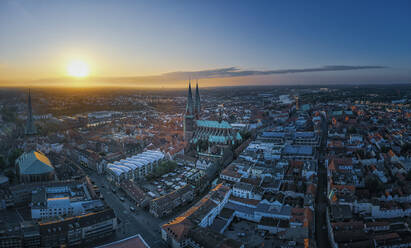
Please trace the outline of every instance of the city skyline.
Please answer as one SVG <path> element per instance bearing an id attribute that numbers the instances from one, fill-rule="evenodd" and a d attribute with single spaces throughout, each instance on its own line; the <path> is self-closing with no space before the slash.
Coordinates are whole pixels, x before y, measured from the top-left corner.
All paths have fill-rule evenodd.
<path id="1" fill-rule="evenodd" d="M 217 248 L 276 247 L 317 248 L 340 247 L 411 247 L 411 31 L 411 1 L 354 0 L 338 1 L 213 0 L 201 1 L 177 0 L 158 1 L 140 0 L 0 0 L 0 248 L 17 248 L 31 247 L 164 248 L 210 247 Z"/>
<path id="2" fill-rule="evenodd" d="M 411 35 L 406 31 L 411 25 L 410 3 L 406 1 L 391 3 L 376 1 L 333 3 L 322 1 L 308 4 L 303 2 L 287 3 L 264 1 L 254 4 L 250 2 L 170 2 L 156 3 L 141 1 L 80 1 L 58 2 L 2 1 L 0 5 L 0 31 L 3 37 L 0 48 L 0 86 L 53 86 L 76 87 L 111 86 L 142 87 L 186 87 L 189 77 L 200 79 L 203 86 L 262 85 L 354 84 L 411 83 Z"/>

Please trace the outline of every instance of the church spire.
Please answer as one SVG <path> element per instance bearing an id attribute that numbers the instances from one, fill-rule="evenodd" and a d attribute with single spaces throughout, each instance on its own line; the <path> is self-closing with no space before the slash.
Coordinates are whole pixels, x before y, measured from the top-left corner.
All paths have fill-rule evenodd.
<path id="1" fill-rule="evenodd" d="M 200 114 L 201 108 L 200 97 L 198 85 L 198 78 L 196 81 L 196 87 L 195 102 L 194 108 L 195 110 L 196 116 L 198 119 Z"/>
<path id="2" fill-rule="evenodd" d="M 29 88 L 28 97 L 28 116 L 26 125 L 26 129 L 25 131 L 26 135 L 32 135 L 36 134 L 36 129 L 33 122 L 32 113 L 31 95 L 30 89 Z"/>
<path id="3" fill-rule="evenodd" d="M 189 80 L 189 86 L 187 98 L 186 112 L 186 116 L 188 113 L 188 115 L 192 115 L 193 113 L 193 102 L 191 86 L 191 80 Z"/>

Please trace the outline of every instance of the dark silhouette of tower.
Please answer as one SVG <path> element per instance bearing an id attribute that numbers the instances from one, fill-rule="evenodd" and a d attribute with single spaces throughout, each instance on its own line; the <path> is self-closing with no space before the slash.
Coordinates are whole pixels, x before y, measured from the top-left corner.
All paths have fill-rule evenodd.
<path id="1" fill-rule="evenodd" d="M 29 88 L 28 99 L 28 116 L 26 126 L 25 134 L 28 135 L 35 135 L 37 132 L 35 127 L 34 124 L 32 116 L 32 112 L 31 95 L 30 90 Z"/>
<path id="2" fill-rule="evenodd" d="M 298 111 L 300 109 L 299 102 L 299 96 L 297 95 L 295 96 L 296 110 Z"/>
<path id="3" fill-rule="evenodd" d="M 199 119 L 200 115 L 201 108 L 200 97 L 198 85 L 198 79 L 196 83 L 196 88 L 195 101 L 194 108 L 195 118 L 198 119 Z"/>
<path id="4" fill-rule="evenodd" d="M 194 130 L 194 114 L 193 103 L 191 87 L 191 81 L 189 81 L 189 85 L 187 99 L 186 110 L 184 116 L 184 139 L 188 142 L 191 138 L 193 134 Z"/>

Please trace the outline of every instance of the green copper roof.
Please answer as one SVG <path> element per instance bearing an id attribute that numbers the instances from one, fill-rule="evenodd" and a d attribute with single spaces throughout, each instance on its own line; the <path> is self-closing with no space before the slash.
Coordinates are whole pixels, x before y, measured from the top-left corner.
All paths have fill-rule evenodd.
<path id="1" fill-rule="evenodd" d="M 20 156 L 17 160 L 17 161 L 19 168 L 20 174 L 33 174 L 31 175 L 39 174 L 43 174 L 48 173 L 53 171 L 54 169 L 49 160 L 46 156 L 41 153 L 37 152 L 32 152 L 28 153 L 25 153 Z"/>
<path id="2" fill-rule="evenodd" d="M 226 129 L 230 129 L 232 128 L 230 124 L 228 122 L 224 121 L 221 122 L 208 120 L 197 120 L 196 123 L 198 127 L 204 127 L 217 128 Z"/>
<path id="3" fill-rule="evenodd" d="M 308 111 L 311 107 L 311 105 L 309 104 L 305 104 L 301 106 L 301 110 L 306 111 Z"/>
<path id="4" fill-rule="evenodd" d="M 332 114 L 332 116 L 339 116 L 343 114 L 343 111 L 333 111 Z"/>
<path id="5" fill-rule="evenodd" d="M 209 136 L 208 140 L 209 142 L 222 143 L 226 143 L 227 139 L 227 137 L 223 136 L 216 136 L 213 135 Z"/>

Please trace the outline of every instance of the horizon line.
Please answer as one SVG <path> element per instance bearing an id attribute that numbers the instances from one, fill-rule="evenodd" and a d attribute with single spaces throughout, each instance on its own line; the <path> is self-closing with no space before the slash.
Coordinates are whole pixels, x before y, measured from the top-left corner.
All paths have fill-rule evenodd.
<path id="1" fill-rule="evenodd" d="M 328 87 L 339 86 L 374 86 L 393 85 L 391 86 L 400 85 L 411 85 L 411 82 L 400 82 L 392 83 L 388 82 L 370 83 L 340 82 L 342 83 L 318 83 L 314 84 L 308 83 L 297 83 L 275 84 L 257 84 L 227 85 L 205 86 L 199 86 L 204 89 L 221 88 L 247 87 L 286 87 L 290 86 L 295 87 L 319 87 L 324 86 Z M 14 86 L 8 85 L 0 85 L 0 89 L 28 89 L 26 88 L 35 89 L 48 89 L 52 88 L 65 89 L 97 89 L 104 88 L 108 89 L 112 88 L 127 89 L 141 89 L 170 90 L 176 90 L 185 89 L 188 87 L 186 86 L 177 87 L 173 86 L 160 86 L 156 87 L 148 86 L 117 85 L 101 85 L 79 86 L 53 85 L 29 85 L 25 86 L 21 85 Z"/>

